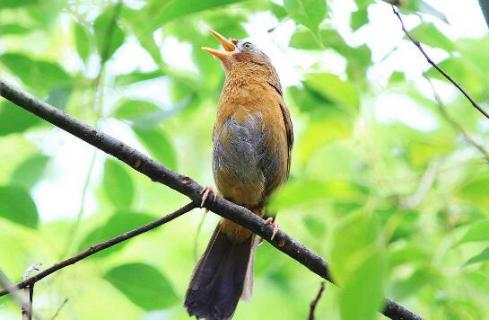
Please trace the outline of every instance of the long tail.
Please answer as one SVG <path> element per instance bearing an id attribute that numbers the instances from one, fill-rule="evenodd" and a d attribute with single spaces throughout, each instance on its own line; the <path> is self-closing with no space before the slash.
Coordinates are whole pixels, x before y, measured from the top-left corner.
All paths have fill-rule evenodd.
<path id="1" fill-rule="evenodd" d="M 250 295 L 252 282 L 252 266 L 254 251 L 254 235 L 250 235 L 247 239 L 239 243 L 231 239 L 224 233 L 220 229 L 218 224 L 203 256 L 198 263 L 194 271 L 193 275 L 186 293 L 185 306 L 189 314 L 198 318 L 202 318 L 210 320 L 225 320 L 231 318 L 237 306 L 239 299 L 243 294 L 243 298 Z"/>

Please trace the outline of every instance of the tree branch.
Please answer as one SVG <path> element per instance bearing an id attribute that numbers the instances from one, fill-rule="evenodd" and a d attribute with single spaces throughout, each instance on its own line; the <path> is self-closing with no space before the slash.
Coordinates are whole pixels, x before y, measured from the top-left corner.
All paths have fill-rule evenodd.
<path id="1" fill-rule="evenodd" d="M 171 213 L 155 221 L 138 228 L 132 230 L 124 233 L 111 239 L 90 247 L 86 250 L 79 254 L 70 258 L 64 260 L 37 274 L 22 281 L 14 286 L 6 287 L 4 291 L 0 291 L 0 296 L 8 294 L 15 289 L 21 289 L 32 286 L 32 285 L 46 277 L 68 266 L 76 263 L 98 252 L 106 249 L 136 236 L 151 230 L 173 220 L 178 217 L 190 211 L 198 206 L 196 202 L 190 202 L 190 203 Z"/>
<path id="2" fill-rule="evenodd" d="M 163 184 L 185 195 L 191 199 L 193 203 L 186 206 L 187 211 L 195 207 L 195 203 L 200 203 L 203 187 L 190 178 L 171 171 L 125 143 L 81 122 L 50 105 L 36 99 L 32 96 L 20 90 L 15 88 L 0 80 L 0 95 L 22 108 L 66 131 L 105 152 L 117 158 L 152 180 Z M 327 263 L 319 256 L 279 229 L 272 241 L 273 227 L 247 209 L 220 197 L 206 200 L 204 207 L 227 219 L 237 223 L 270 242 L 276 248 L 286 254 L 326 280 L 333 282 Z M 416 320 L 423 319 L 404 307 L 388 299 L 383 313 L 392 319 Z M 26 282 L 20 283 L 18 287 L 23 287 L 64 267 L 79 261 L 94 253 L 96 246 L 75 257 L 66 260 L 38 274 Z M 99 251 L 109 247 L 110 243 L 102 243 L 103 247 Z M 1 296 L 9 292 L 0 292 Z"/>
<path id="3" fill-rule="evenodd" d="M 423 48 L 420 42 L 411 36 L 411 35 L 407 30 L 401 16 L 393 4 L 392 7 L 393 12 L 397 17 L 401 25 L 402 30 L 408 38 L 418 49 L 425 58 L 430 65 L 434 68 L 459 90 L 466 98 L 471 104 L 477 110 L 489 120 L 489 113 L 482 108 L 467 92 L 464 88 L 432 60 Z"/>
<path id="4" fill-rule="evenodd" d="M 489 28 L 489 0 L 479 0 L 479 3 L 486 22 Z"/>
<path id="5" fill-rule="evenodd" d="M 310 309 L 309 313 L 308 320 L 314 320 L 315 318 L 315 311 L 318 303 L 325 289 L 325 283 L 323 282 L 321 282 L 319 291 L 314 299 L 310 304 Z"/>

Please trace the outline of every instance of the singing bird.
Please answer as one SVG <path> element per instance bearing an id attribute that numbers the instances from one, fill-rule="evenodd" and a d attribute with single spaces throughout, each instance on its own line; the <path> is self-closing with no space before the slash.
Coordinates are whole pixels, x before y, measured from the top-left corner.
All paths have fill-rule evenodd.
<path id="1" fill-rule="evenodd" d="M 224 68 L 226 78 L 219 102 L 216 120 L 213 131 L 213 170 L 214 178 L 219 194 L 231 201 L 247 208 L 257 215 L 267 218 L 266 222 L 272 223 L 276 232 L 276 225 L 269 213 L 264 214 L 267 200 L 275 189 L 287 180 L 290 169 L 291 150 L 293 143 L 293 129 L 289 112 L 284 102 L 282 88 L 276 71 L 267 55 L 254 46 L 251 42 L 227 39 L 215 31 L 211 31 L 223 47 L 224 51 L 207 48 L 202 48 L 221 61 Z M 254 254 L 257 243 L 252 232 L 226 219 L 222 219 L 216 228 L 206 250 L 194 270 L 185 298 L 185 307 L 191 316 L 212 320 L 231 319 L 240 298 L 245 299 L 251 296 Z"/>

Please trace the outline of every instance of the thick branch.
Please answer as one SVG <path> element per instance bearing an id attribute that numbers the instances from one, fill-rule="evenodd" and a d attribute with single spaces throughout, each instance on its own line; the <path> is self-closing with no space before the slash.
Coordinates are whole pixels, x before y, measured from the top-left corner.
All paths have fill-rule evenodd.
<path id="1" fill-rule="evenodd" d="M 138 228 L 132 230 L 124 233 L 111 239 L 90 247 L 88 249 L 77 255 L 62 261 L 39 273 L 22 281 L 14 286 L 11 286 L 0 292 L 0 296 L 8 294 L 15 289 L 21 289 L 29 287 L 46 277 L 68 266 L 76 263 L 98 252 L 106 249 L 136 236 L 151 230 L 173 220 L 178 217 L 194 209 L 197 205 L 194 201 L 155 221 Z"/>
<path id="2" fill-rule="evenodd" d="M 11 86 L 0 79 L 0 95 L 6 98 L 15 104 L 79 138 L 101 150 L 119 159 L 154 181 L 159 182 L 187 196 L 195 203 L 200 203 L 203 187 L 190 178 L 171 171 L 123 142 L 81 122 L 46 103 L 40 101 L 28 94 Z M 219 215 L 247 228 L 268 241 L 278 249 L 305 266 L 310 270 L 328 281 L 333 282 L 326 262 L 320 257 L 282 231 L 278 231 L 273 240 L 271 238 L 273 231 L 273 227 L 247 209 L 237 205 L 220 197 L 213 198 L 205 202 L 205 207 Z M 422 319 L 394 301 L 388 300 L 383 313 L 388 314 L 391 319 Z M 92 254 L 88 250 L 83 257 L 78 257 L 76 262 Z M 66 265 L 74 263 L 67 259 Z M 57 271 L 52 269 L 50 273 Z M 32 283 L 38 281 L 34 279 Z"/>
<path id="3" fill-rule="evenodd" d="M 464 88 L 431 59 L 424 49 L 419 41 L 412 37 L 410 33 L 407 30 L 405 26 L 401 16 L 395 7 L 396 6 L 392 6 L 392 10 L 397 17 L 401 25 L 402 30 L 408 38 L 418 49 L 425 58 L 430 65 L 434 68 L 459 90 L 466 98 L 471 104 L 477 110 L 489 120 L 489 113 L 482 108 L 467 92 Z"/>

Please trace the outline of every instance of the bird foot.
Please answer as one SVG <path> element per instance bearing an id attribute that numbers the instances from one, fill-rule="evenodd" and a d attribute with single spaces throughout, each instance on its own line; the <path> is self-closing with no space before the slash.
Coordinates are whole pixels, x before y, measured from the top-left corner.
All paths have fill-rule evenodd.
<path id="1" fill-rule="evenodd" d="M 216 200 L 216 194 L 213 188 L 209 186 L 205 186 L 200 193 L 202 196 L 201 205 L 199 206 L 204 207 L 205 204 L 210 195 L 213 201 Z"/>
<path id="2" fill-rule="evenodd" d="M 274 239 L 279 229 L 279 225 L 278 224 L 274 222 L 274 218 L 270 217 L 268 217 L 265 221 L 265 223 L 271 225 L 273 229 L 272 236 L 271 235 L 271 240 L 275 240 Z"/>

